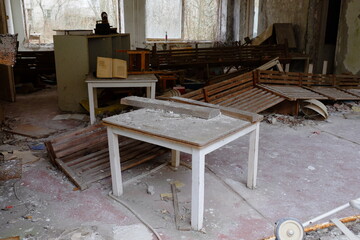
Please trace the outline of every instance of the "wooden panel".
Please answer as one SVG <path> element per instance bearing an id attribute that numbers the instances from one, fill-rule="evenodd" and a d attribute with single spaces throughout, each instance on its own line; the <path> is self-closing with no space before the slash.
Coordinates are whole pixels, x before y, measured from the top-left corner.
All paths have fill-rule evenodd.
<path id="1" fill-rule="evenodd" d="M 312 87 L 308 89 L 310 89 L 313 91 L 323 95 L 333 100 L 360 100 L 360 97 L 347 92 L 337 88 L 333 87 Z"/>
<path id="2" fill-rule="evenodd" d="M 262 84 L 257 86 L 277 94 L 280 96 L 282 96 L 287 99 L 293 101 L 300 99 L 328 99 L 328 98 L 319 94 L 298 86 L 294 86 L 274 85 L 268 85 Z"/>
<path id="3" fill-rule="evenodd" d="M 348 92 L 359 97 L 360 97 L 360 89 L 346 89 L 346 92 Z"/>
<path id="4" fill-rule="evenodd" d="M 348 88 L 353 88 L 360 87 L 360 77 L 355 75 L 328 75 L 322 74 L 300 73 L 287 72 L 285 73 L 280 72 L 265 70 L 256 70 L 259 77 L 258 83 L 269 84 L 276 84 L 293 85 L 304 86 L 302 85 L 309 86 L 332 86 Z"/>
<path id="5" fill-rule="evenodd" d="M 268 45 L 252 46 L 238 46 L 222 47 L 206 48 L 184 49 L 157 51 L 154 50 L 151 55 L 151 65 L 156 68 L 167 67 L 167 68 L 172 67 L 199 64 L 219 64 L 226 65 L 230 64 L 245 65 L 260 65 L 275 57 L 286 58 L 287 56 L 287 49 L 286 45 Z"/>
<path id="6" fill-rule="evenodd" d="M 58 166 L 69 178 L 72 182 L 82 190 L 88 188 L 90 184 L 97 181 L 110 176 L 110 170 L 109 153 L 107 140 L 106 127 L 100 124 L 98 124 L 66 134 L 45 143 L 49 155 L 52 162 Z M 124 137 L 119 137 L 119 141 L 122 171 L 155 158 L 169 151 L 168 149 L 158 146 L 128 138 Z"/>
<path id="7" fill-rule="evenodd" d="M 294 32 L 293 27 L 291 23 L 276 23 L 272 25 L 276 36 L 276 43 L 280 44 L 284 44 L 287 42 L 289 48 L 296 48 L 297 46 Z"/>

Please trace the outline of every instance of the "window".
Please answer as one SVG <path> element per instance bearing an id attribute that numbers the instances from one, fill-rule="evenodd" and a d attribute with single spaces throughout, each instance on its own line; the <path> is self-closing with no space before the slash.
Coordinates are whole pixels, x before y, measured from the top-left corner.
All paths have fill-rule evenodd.
<path id="1" fill-rule="evenodd" d="M 220 7 L 219 4 L 219 0 L 192 0 L 190 1 L 185 1 L 184 8 L 184 29 L 183 36 L 184 40 L 209 40 L 216 41 L 218 37 L 217 35 L 219 31 L 219 11 Z"/>
<path id="2" fill-rule="evenodd" d="M 118 0 L 23 0 L 23 4 L 25 16 L 25 22 L 26 32 L 28 40 L 33 36 L 39 36 L 39 41 L 41 44 L 46 43 L 52 43 L 53 41 L 54 30 L 94 30 L 97 20 L 101 20 L 101 12 L 107 12 L 109 22 L 112 27 L 118 27 Z"/>
<path id="3" fill-rule="evenodd" d="M 168 40 L 176 39 L 200 41 L 205 40 L 209 41 L 214 41 L 218 38 L 220 1 L 218 0 L 146 0 L 146 38 L 149 40 L 156 40 L 160 39 L 163 40 L 167 37 Z"/>
<path id="4" fill-rule="evenodd" d="M 181 39 L 181 33 L 182 11 L 182 0 L 146 0 L 146 38 L 151 39 L 165 39 L 167 35 L 167 39 Z"/>

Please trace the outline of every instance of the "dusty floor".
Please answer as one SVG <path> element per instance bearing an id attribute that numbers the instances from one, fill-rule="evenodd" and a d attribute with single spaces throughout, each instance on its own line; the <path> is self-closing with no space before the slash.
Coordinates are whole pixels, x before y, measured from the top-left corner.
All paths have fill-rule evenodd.
<path id="1" fill-rule="evenodd" d="M 219 239 L 244 239 L 248 240 L 261 239 L 273 235 L 274 223 L 279 219 L 285 217 L 294 217 L 304 222 L 360 196 L 360 113 L 349 110 L 332 108 L 330 118 L 326 121 L 318 121 L 304 120 L 295 125 L 278 115 L 270 116 L 270 121 L 262 121 L 260 128 L 260 140 L 258 186 L 255 190 L 245 188 L 247 165 L 248 137 L 241 138 L 206 156 L 204 228 L 202 232 L 188 231 L 190 214 L 191 170 L 185 165 L 191 161 L 189 155 L 182 154 L 181 159 L 184 164 L 176 172 L 167 165 L 153 173 L 135 181 L 131 180 L 166 162 L 170 156 L 165 156 L 123 172 L 124 182 L 129 181 L 124 190 L 121 200 L 134 211 L 159 234 L 162 240 Z M 0 182 L 0 238 L 20 236 L 24 239 L 138 239 L 146 240 L 157 239 L 146 226 L 125 207 L 108 196 L 111 189 L 110 179 L 105 179 L 94 184 L 86 191 L 76 191 L 73 184 L 58 170 L 50 164 L 45 150 L 32 150 L 32 154 L 39 157 L 38 161 L 23 164 L 22 178 Z M 56 89 L 47 89 L 28 95 L 17 96 L 17 103 L 5 103 L 5 111 L 9 124 L 13 127 L 24 123 L 44 127 L 51 132 L 50 138 L 69 130 L 81 128 L 88 124 L 88 119 L 78 120 L 74 119 L 52 120 L 56 116 L 62 113 L 57 108 Z M 14 150 L 29 151 L 29 145 L 43 142 L 46 138 L 37 139 L 2 133 L 4 144 L 0 146 L 0 152 L 9 152 Z M 173 201 L 160 199 L 160 194 L 171 192 L 170 182 L 178 181 L 183 185 L 178 193 L 180 209 L 183 216 L 180 224 L 184 230 L 177 230 L 175 225 Z M 360 214 L 358 210 L 348 208 L 335 216 L 342 217 Z M 150 185 L 155 192 L 151 195 L 147 190 Z M 345 119 L 344 113 L 349 113 Z"/>

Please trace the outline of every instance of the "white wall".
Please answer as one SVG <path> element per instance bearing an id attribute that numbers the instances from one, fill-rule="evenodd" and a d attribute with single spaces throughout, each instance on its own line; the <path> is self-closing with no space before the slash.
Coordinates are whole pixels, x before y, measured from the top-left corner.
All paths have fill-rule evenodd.
<path id="1" fill-rule="evenodd" d="M 125 29 L 125 33 L 130 33 L 130 45 L 131 49 L 136 49 L 137 47 L 142 48 L 146 47 L 145 46 L 145 0 L 124 0 L 124 13 Z"/>
<path id="2" fill-rule="evenodd" d="M 18 34 L 19 48 L 18 50 L 21 51 L 25 50 L 23 43 L 25 39 L 24 21 L 23 20 L 22 7 L 21 0 L 11 0 L 11 8 L 12 14 L 11 12 L 12 17 L 13 27 L 13 31 Z M 8 16 L 10 17 L 9 13 Z"/>

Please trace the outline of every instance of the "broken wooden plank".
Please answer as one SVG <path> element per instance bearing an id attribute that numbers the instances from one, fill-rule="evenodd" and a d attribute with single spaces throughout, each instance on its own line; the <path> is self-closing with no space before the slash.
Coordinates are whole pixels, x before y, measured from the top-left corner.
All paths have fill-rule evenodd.
<path id="1" fill-rule="evenodd" d="M 177 188 L 175 184 L 173 183 L 171 183 L 171 187 L 173 199 L 174 212 L 176 228 L 179 230 L 180 226 L 180 220 L 181 216 L 180 215 L 178 199 L 177 192 Z"/>
<path id="2" fill-rule="evenodd" d="M 191 104 L 196 105 L 209 107 L 214 108 L 221 110 L 222 113 L 228 116 L 233 117 L 251 122 L 252 123 L 260 121 L 263 119 L 263 116 L 256 114 L 257 113 L 248 112 L 232 108 L 230 108 L 218 105 L 211 104 L 184 98 L 178 97 L 172 97 L 171 99 L 175 101 Z"/>
<path id="3" fill-rule="evenodd" d="M 129 105 L 135 107 L 146 108 L 157 109 L 169 111 L 180 114 L 184 114 L 204 119 L 210 119 L 220 115 L 220 110 L 212 108 L 202 106 L 198 106 L 167 101 L 144 98 L 134 96 L 130 96 L 122 99 L 121 104 Z"/>

